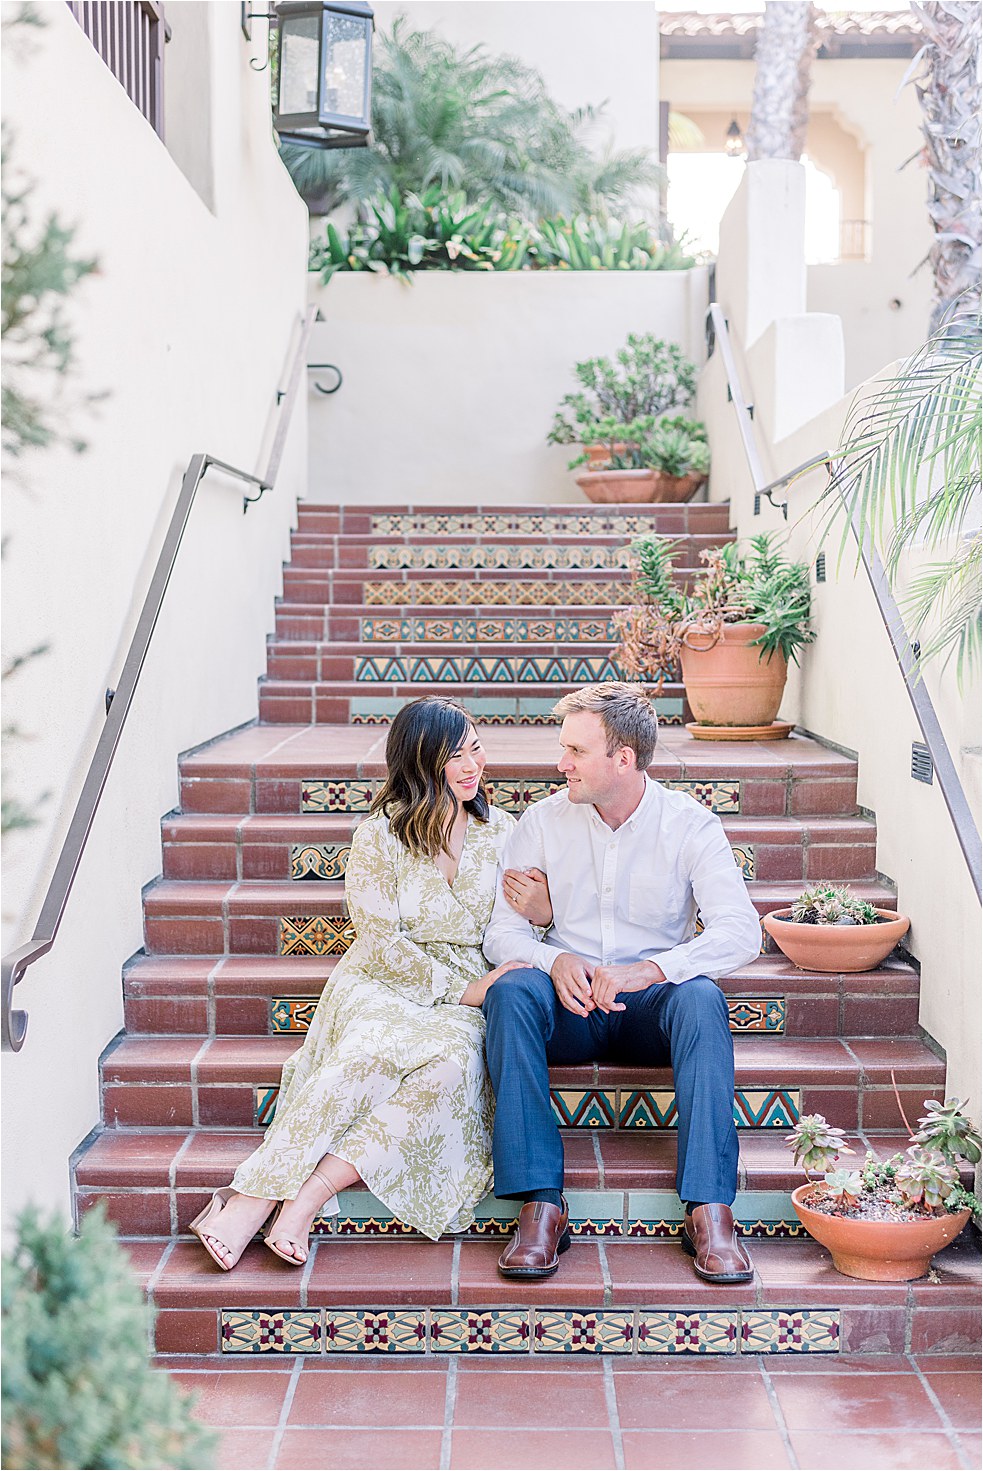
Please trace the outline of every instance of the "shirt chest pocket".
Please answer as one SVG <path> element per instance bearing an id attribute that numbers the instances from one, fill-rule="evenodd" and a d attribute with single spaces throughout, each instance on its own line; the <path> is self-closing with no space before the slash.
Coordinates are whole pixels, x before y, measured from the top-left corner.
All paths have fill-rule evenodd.
<path id="1" fill-rule="evenodd" d="M 627 912 L 630 923 L 646 927 L 657 926 L 664 922 L 677 920 L 692 907 L 692 894 L 688 884 L 680 875 L 656 875 L 636 871 L 629 876 Z"/>

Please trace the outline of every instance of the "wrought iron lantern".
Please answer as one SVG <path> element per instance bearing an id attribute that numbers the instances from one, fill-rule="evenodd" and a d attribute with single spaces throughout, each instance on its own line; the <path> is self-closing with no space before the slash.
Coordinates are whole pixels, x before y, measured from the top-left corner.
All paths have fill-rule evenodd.
<path id="1" fill-rule="evenodd" d="M 724 144 L 724 151 L 727 156 L 738 158 L 743 156 L 745 151 L 745 142 L 739 125 L 735 117 L 727 129 Z"/>
<path id="2" fill-rule="evenodd" d="M 279 64 L 277 104 L 272 121 L 277 134 L 287 141 L 319 149 L 353 148 L 368 145 L 371 122 L 371 45 L 374 22 L 371 6 L 358 0 L 324 0 L 324 4 L 293 0 L 274 6 L 279 32 Z"/>

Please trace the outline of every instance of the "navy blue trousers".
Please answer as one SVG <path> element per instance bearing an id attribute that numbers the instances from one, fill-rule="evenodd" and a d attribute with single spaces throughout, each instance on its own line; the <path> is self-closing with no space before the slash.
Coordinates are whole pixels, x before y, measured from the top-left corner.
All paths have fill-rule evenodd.
<path id="1" fill-rule="evenodd" d="M 597 1010 L 582 1018 L 561 1007 L 548 974 L 532 967 L 505 972 L 487 992 L 484 1002 L 487 1060 L 496 1098 L 493 1153 L 496 1195 L 506 1197 L 563 1187 L 563 1146 L 549 1098 L 548 1066 L 606 1062 L 648 1066 L 672 1065 L 678 1113 L 676 1186 L 681 1200 L 733 1204 L 737 1187 L 738 1140 L 733 1116 L 734 1054 L 725 998 L 713 981 L 701 975 L 679 984 L 657 984 L 644 991 L 619 995 L 627 1010 L 608 1014 Z"/>

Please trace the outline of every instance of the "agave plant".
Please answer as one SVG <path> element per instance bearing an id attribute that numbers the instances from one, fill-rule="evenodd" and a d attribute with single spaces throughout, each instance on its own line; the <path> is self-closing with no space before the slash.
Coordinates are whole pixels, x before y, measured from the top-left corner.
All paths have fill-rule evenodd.
<path id="1" fill-rule="evenodd" d="M 890 378 L 882 380 L 873 398 L 854 400 L 834 459 L 838 462 L 822 498 L 830 502 L 826 531 L 837 515 L 841 495 L 847 510 L 841 544 L 841 556 L 854 524 L 860 542 L 869 537 L 883 552 L 889 577 L 896 580 L 911 548 L 917 544 L 944 555 L 915 576 L 900 603 L 906 622 L 920 642 L 922 662 L 942 655 L 944 664 L 955 654 L 959 681 L 978 667 L 981 647 L 981 575 L 983 548 L 977 517 L 980 501 L 983 398 L 981 391 L 981 319 L 977 313 L 953 315 Z"/>

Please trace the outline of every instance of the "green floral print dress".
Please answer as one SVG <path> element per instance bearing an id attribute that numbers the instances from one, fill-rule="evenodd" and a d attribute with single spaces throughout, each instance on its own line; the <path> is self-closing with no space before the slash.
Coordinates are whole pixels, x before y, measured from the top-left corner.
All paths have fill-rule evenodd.
<path id="1" fill-rule="evenodd" d="M 358 936 L 334 970 L 317 1006 L 304 1044 L 284 1065 L 277 1112 L 261 1146 L 238 1168 L 232 1183 L 236 1191 L 265 1198 L 292 1199 L 326 1152 L 354 1165 L 367 1186 L 399 1219 L 435 1241 L 445 1231 L 465 1230 L 492 1180 L 491 1142 L 494 1101 L 484 1061 L 484 1019 L 480 1008 L 457 1004 L 468 983 L 489 971 L 480 943 L 494 904 L 499 856 L 515 819 L 493 807 L 486 825 L 469 818 L 458 873 L 450 885 L 431 858 L 415 858 L 391 832 L 383 815 L 370 816 L 355 830 L 346 875 L 346 899 Z"/>

